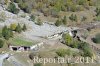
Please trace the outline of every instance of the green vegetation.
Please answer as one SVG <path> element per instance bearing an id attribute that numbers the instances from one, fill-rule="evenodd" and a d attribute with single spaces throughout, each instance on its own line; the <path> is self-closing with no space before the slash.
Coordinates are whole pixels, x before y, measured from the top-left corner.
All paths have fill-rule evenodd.
<path id="1" fill-rule="evenodd" d="M 67 55 L 67 50 L 65 49 L 58 49 L 56 52 L 58 56 L 65 57 L 66 53 Z"/>
<path id="2" fill-rule="evenodd" d="M 13 31 L 15 31 L 16 27 L 17 27 L 16 23 L 14 23 L 10 25 L 10 29 Z"/>
<path id="3" fill-rule="evenodd" d="M 2 36 L 5 38 L 3 39 L 10 40 L 8 39 L 13 37 L 13 31 L 20 33 L 23 31 L 21 30 L 26 31 L 27 29 L 25 23 L 22 28 L 19 23 L 18 23 L 17 27 L 16 24 L 11 24 L 9 29 L 7 26 L 5 26 L 3 27 L 2 32 Z"/>
<path id="4" fill-rule="evenodd" d="M 22 30 L 25 31 L 27 30 L 26 25 L 24 23 Z"/>
<path id="5" fill-rule="evenodd" d="M 96 19 L 94 20 L 100 21 L 100 7 L 97 7 L 95 11 L 96 13 Z"/>
<path id="6" fill-rule="evenodd" d="M 62 37 L 64 41 L 65 44 L 69 46 L 72 44 L 73 38 L 67 33 L 65 34 L 63 34 Z"/>
<path id="7" fill-rule="evenodd" d="M 34 23 L 35 19 L 35 16 L 33 15 L 31 15 L 29 20 L 33 21 Z"/>
<path id="8" fill-rule="evenodd" d="M 22 1 L 22 3 L 21 1 L 18 5 L 24 12 L 28 13 L 32 12 L 31 11 L 26 3 Z"/>
<path id="9" fill-rule="evenodd" d="M 10 40 L 8 39 L 14 36 L 13 35 L 12 31 L 8 28 L 6 27 L 8 26 L 4 26 L 2 30 L 2 35 L 6 40 Z"/>
<path id="10" fill-rule="evenodd" d="M 41 63 L 38 63 L 34 64 L 34 66 L 42 66 L 42 64 Z"/>
<path id="11" fill-rule="evenodd" d="M 30 46 L 35 44 L 37 42 L 33 42 L 31 41 L 25 40 L 22 38 L 14 38 L 11 40 L 11 44 L 19 46 Z"/>
<path id="12" fill-rule="evenodd" d="M 4 44 L 4 42 L 1 38 L 0 40 L 0 48 L 2 48 Z"/>
<path id="13" fill-rule="evenodd" d="M 95 43 L 99 44 L 100 42 L 100 33 L 98 34 L 92 39 L 94 43 Z"/>
<path id="14" fill-rule="evenodd" d="M 85 21 L 87 19 L 84 15 L 81 20 L 81 21 Z"/>
<path id="15" fill-rule="evenodd" d="M 96 8 L 95 13 L 96 11 L 96 16 L 99 16 L 100 14 L 100 8 Z"/>
<path id="16" fill-rule="evenodd" d="M 84 54 L 83 52 L 82 56 L 87 57 L 92 57 L 93 55 L 93 53 L 90 47 L 88 46 L 90 45 L 84 42 L 81 42 L 80 47 L 79 45 L 79 49 L 83 50 Z"/>
<path id="17" fill-rule="evenodd" d="M 54 24 L 57 26 L 63 25 L 62 24 L 62 23 L 60 19 L 57 19 L 56 23 Z"/>
<path id="18" fill-rule="evenodd" d="M 65 57 L 67 55 L 71 55 L 72 51 L 69 49 L 63 49 L 61 48 L 56 51 L 57 55 L 61 57 Z"/>
<path id="19" fill-rule="evenodd" d="M 74 12 L 86 9 L 86 7 L 93 6 L 94 6 L 95 2 L 91 0 L 41 0 L 43 1 L 39 0 L 38 1 L 36 0 L 27 0 L 29 1 L 25 0 L 15 0 L 11 1 L 14 2 L 18 3 L 18 4 L 20 8 L 21 9 L 25 12 L 29 13 L 33 10 L 32 9 L 42 12 L 45 16 L 49 16 L 50 15 L 54 17 L 57 17 L 57 14 L 61 11 L 65 11 L 63 12 L 69 11 Z"/>
<path id="20" fill-rule="evenodd" d="M 70 49 L 66 49 L 60 48 L 56 50 L 56 54 L 61 57 L 65 57 L 66 55 L 75 57 L 75 55 L 76 57 L 79 53 Z"/>
<path id="21" fill-rule="evenodd" d="M 19 33 L 23 32 L 22 31 L 22 29 L 19 23 L 18 24 L 16 27 L 15 31 Z"/>
<path id="22" fill-rule="evenodd" d="M 66 16 L 65 16 L 61 19 L 57 19 L 55 23 L 56 26 L 65 25 L 67 24 Z"/>
<path id="23" fill-rule="evenodd" d="M 98 21 L 100 21 L 100 16 L 97 16 L 95 20 Z"/>
<path id="24" fill-rule="evenodd" d="M 71 15 L 69 18 L 73 23 L 73 21 L 77 22 L 77 16 L 72 14 Z"/>
<path id="25" fill-rule="evenodd" d="M 66 25 L 67 23 L 66 16 L 64 16 L 62 20 L 63 24 Z"/>
<path id="26" fill-rule="evenodd" d="M 7 10 L 10 12 L 14 13 L 15 14 L 19 13 L 19 9 L 17 8 L 16 7 L 14 3 L 12 3 L 14 2 L 10 3 Z"/>
<path id="27" fill-rule="evenodd" d="M 5 12 L 1 12 L 0 15 L 0 22 L 5 22 L 6 18 L 6 16 Z"/>
<path id="28" fill-rule="evenodd" d="M 43 24 L 40 18 L 38 18 L 36 23 L 34 24 L 41 25 Z"/>
<path id="29" fill-rule="evenodd" d="M 63 43 L 64 43 L 68 46 L 72 48 L 74 48 L 81 49 L 83 52 L 82 56 L 88 57 L 92 57 L 93 55 L 92 51 L 88 44 L 84 42 L 80 41 L 78 41 L 78 40 L 73 38 L 67 33 L 62 35 Z"/>

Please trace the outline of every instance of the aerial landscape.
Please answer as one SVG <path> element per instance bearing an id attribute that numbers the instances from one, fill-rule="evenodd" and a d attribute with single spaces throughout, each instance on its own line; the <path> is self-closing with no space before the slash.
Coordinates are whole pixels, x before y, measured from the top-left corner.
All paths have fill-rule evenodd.
<path id="1" fill-rule="evenodd" d="M 0 0 L 0 66 L 100 66 L 100 0 Z"/>

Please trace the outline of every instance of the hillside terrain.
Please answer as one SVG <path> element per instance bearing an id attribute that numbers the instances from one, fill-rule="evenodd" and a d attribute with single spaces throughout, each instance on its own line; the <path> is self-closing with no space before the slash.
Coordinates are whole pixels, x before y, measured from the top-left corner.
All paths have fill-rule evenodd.
<path id="1" fill-rule="evenodd" d="M 100 17 L 100 0 L 0 0 L 0 66 L 99 66 L 100 64 Z M 35 63 L 34 60 L 35 57 L 37 57 L 40 59 L 45 58 L 50 60 L 46 62 L 45 64 L 43 60 L 40 62 Z M 67 59 L 71 58 L 71 60 L 70 61 Z M 60 62 L 58 62 L 59 60 L 60 57 Z M 56 62 L 51 62 L 54 61 Z"/>

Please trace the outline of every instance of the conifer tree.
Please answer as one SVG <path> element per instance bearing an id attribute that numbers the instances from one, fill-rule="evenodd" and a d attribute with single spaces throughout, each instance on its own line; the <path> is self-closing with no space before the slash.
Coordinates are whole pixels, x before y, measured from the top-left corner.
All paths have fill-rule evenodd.
<path id="1" fill-rule="evenodd" d="M 65 26 L 67 22 L 66 20 L 66 16 L 64 16 L 64 19 L 63 17 L 62 21 Z"/>
<path id="2" fill-rule="evenodd" d="M 6 27 L 8 26 L 4 26 L 2 30 L 2 36 L 7 40 L 9 40 L 10 37 L 13 37 L 13 34 L 11 30 Z"/>
<path id="3" fill-rule="evenodd" d="M 19 23 L 18 24 L 15 30 L 16 32 L 21 33 L 22 29 Z"/>
<path id="4" fill-rule="evenodd" d="M 27 30 L 26 25 L 24 23 L 22 30 L 25 31 Z"/>

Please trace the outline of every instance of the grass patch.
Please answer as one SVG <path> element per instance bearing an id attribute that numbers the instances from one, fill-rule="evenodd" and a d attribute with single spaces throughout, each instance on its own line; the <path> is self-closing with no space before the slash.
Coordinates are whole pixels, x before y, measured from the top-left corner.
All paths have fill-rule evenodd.
<path id="1" fill-rule="evenodd" d="M 14 38 L 11 40 L 11 44 L 18 46 L 29 46 L 37 44 L 37 42 L 33 41 L 35 42 L 27 40 L 26 40 L 22 38 Z"/>

